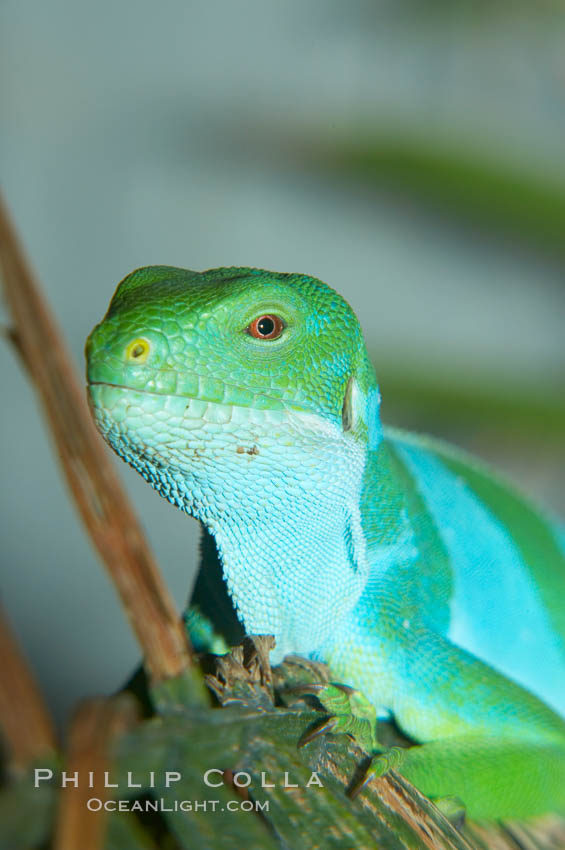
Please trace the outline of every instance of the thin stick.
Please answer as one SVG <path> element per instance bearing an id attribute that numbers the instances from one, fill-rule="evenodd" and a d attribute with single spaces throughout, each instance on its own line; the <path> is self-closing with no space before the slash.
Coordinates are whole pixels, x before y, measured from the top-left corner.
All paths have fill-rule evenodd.
<path id="1" fill-rule="evenodd" d="M 56 748 L 55 732 L 46 706 L 36 683 L 9 627 L 4 617 L 0 613 L 0 657 L 2 661 L 2 676 L 0 680 L 0 726 L 8 748 L 10 769 L 16 771 L 23 770 L 32 762 L 54 753 Z"/>
<path id="2" fill-rule="evenodd" d="M 133 726 L 137 719 L 137 709 L 134 699 L 125 694 L 113 700 L 93 699 L 82 704 L 77 711 L 71 729 L 65 774 L 66 784 L 61 793 L 59 809 L 56 824 L 53 850 L 76 850 L 78 845 L 83 850 L 103 850 L 107 816 L 103 804 L 111 791 L 104 777 L 110 773 L 110 748 L 113 740 L 122 732 Z M 87 807 L 89 798 L 101 801 L 102 805 L 99 809 Z"/>
<path id="3" fill-rule="evenodd" d="M 146 667 L 154 683 L 176 675 L 190 667 L 190 649 L 178 615 L 149 547 L 89 413 L 84 391 L 77 380 L 72 363 L 55 323 L 34 279 L 0 197 L 0 260 L 6 296 L 13 320 L 12 335 L 42 402 L 67 480 L 85 525 L 111 576 L 144 654 Z"/>

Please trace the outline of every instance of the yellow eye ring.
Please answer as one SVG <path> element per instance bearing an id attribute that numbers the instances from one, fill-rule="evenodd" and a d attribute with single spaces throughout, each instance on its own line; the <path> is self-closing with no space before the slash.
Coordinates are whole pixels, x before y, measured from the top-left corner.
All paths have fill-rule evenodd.
<path id="1" fill-rule="evenodd" d="M 140 338 L 136 338 L 129 343 L 126 349 L 125 355 L 127 360 L 137 364 L 144 363 L 148 358 L 150 350 L 150 344 L 146 339 Z"/>

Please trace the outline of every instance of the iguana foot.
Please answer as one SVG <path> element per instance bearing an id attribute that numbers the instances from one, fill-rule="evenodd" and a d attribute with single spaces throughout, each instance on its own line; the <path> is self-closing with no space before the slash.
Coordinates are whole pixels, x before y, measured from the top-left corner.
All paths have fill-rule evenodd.
<path id="1" fill-rule="evenodd" d="M 355 783 L 348 793 L 354 798 L 373 778 L 384 776 L 389 770 L 398 768 L 404 759 L 406 750 L 401 747 L 382 747 L 377 738 L 377 716 L 375 708 L 362 693 L 342 684 L 311 684 L 292 689 L 294 693 L 314 696 L 327 712 L 329 716 L 301 737 L 298 747 L 304 746 L 319 736 L 328 732 L 348 734 L 371 758 L 368 767 L 359 781 Z"/>
<path id="2" fill-rule="evenodd" d="M 217 632 L 209 618 L 202 613 L 196 604 L 194 604 L 185 610 L 183 617 L 184 624 L 187 631 L 192 646 L 195 651 L 201 653 L 211 653 L 215 655 L 226 655 L 230 650 L 223 636 Z"/>
<path id="3" fill-rule="evenodd" d="M 362 693 L 342 684 L 309 684 L 293 689 L 294 693 L 315 696 L 317 700 L 328 713 L 328 717 L 302 736 L 299 742 L 299 746 L 303 746 L 326 732 L 349 734 L 368 754 L 372 754 L 379 746 L 376 737 L 376 712 L 374 707 Z"/>

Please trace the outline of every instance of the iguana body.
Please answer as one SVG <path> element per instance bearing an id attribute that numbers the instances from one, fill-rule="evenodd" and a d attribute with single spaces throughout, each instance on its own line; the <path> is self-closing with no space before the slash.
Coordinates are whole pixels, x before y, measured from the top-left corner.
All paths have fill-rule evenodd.
<path id="1" fill-rule="evenodd" d="M 548 811 L 565 811 L 565 538 L 524 499 L 473 460 L 438 442 L 381 428 L 377 383 L 355 314 L 341 297 L 315 278 L 243 268 L 217 269 L 199 273 L 166 267 L 151 267 L 133 272 L 119 286 L 104 321 L 93 331 L 87 346 L 89 395 L 98 426 L 112 447 L 169 500 L 200 520 L 214 539 L 229 594 L 246 633 L 275 635 L 274 662 L 291 652 L 328 662 L 336 679 L 362 691 L 382 714 L 391 714 L 401 730 L 420 745 L 410 748 L 400 770 L 429 797 L 460 796 L 472 817 L 525 817 Z M 213 600 L 214 573 L 208 539 L 196 592 Z"/>

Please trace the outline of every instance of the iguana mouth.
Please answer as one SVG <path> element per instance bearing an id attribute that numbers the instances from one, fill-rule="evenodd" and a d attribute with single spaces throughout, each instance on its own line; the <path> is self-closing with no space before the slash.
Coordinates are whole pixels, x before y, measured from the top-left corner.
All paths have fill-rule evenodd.
<path id="1" fill-rule="evenodd" d="M 198 402 L 208 405 L 213 405 L 218 408 L 252 410 L 258 413 L 278 414 L 282 416 L 286 412 L 292 412 L 310 414 L 316 412 L 294 402 L 290 403 L 270 396 L 264 393 L 253 393 L 254 402 L 259 400 L 259 404 L 247 404 L 232 400 L 227 401 L 206 397 L 206 394 L 194 394 L 169 392 L 135 387 L 127 384 L 100 380 L 87 380 L 87 387 L 88 391 L 93 387 L 106 387 L 124 392 L 163 399 L 179 399 L 185 401 L 188 408 L 192 402 Z M 240 387 L 222 382 L 228 391 L 231 390 L 236 394 Z"/>
<path id="2" fill-rule="evenodd" d="M 194 396 L 190 396 L 182 393 L 175 393 L 163 392 L 138 388 L 124 384 L 117 383 L 106 381 L 97 381 L 93 380 L 86 383 L 88 388 L 95 386 L 108 387 L 142 395 L 154 396 L 160 398 L 180 398 L 185 399 L 189 402 L 195 400 L 205 401 L 209 403 L 213 403 L 222 404 L 222 402 L 214 402 Z"/>

